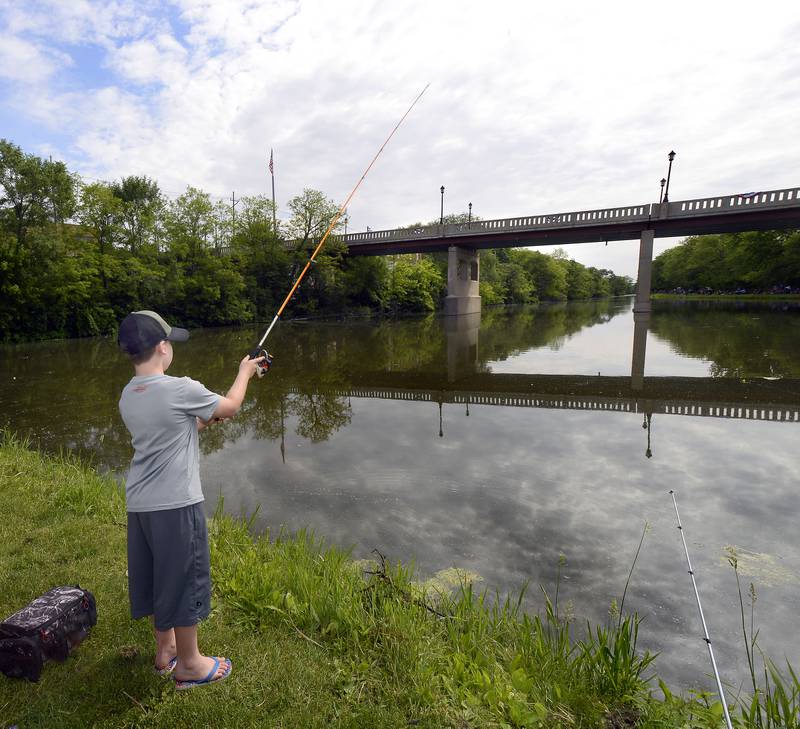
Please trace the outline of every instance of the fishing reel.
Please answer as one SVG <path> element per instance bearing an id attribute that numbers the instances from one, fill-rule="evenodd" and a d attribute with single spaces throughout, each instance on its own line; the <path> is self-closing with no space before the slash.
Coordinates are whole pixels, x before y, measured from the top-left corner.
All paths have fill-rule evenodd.
<path id="1" fill-rule="evenodd" d="M 258 364 L 256 373 L 259 378 L 261 378 L 269 371 L 274 357 L 265 349 L 256 348 L 250 355 L 250 359 L 255 359 L 260 357 L 264 357 L 264 361 Z"/>

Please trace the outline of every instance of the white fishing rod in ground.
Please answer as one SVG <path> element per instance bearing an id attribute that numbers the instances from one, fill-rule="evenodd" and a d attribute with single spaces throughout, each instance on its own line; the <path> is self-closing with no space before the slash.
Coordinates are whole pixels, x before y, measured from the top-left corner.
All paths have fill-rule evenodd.
<path id="1" fill-rule="evenodd" d="M 680 532 L 688 567 L 688 572 L 691 578 L 697 605 L 703 629 L 705 643 L 706 643 L 716 682 L 719 696 L 722 706 L 727 729 L 733 729 L 720 677 L 716 663 L 706 623 L 696 582 L 694 571 L 692 567 L 683 528 L 679 514 L 674 490 L 669 491 L 672 498 L 677 520 L 677 527 Z"/>

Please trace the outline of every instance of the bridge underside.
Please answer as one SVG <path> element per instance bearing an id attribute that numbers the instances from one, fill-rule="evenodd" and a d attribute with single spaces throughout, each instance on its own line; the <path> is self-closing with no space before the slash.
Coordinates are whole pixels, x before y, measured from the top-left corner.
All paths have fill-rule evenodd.
<path id="1" fill-rule="evenodd" d="M 639 221 L 523 231 L 494 232 L 480 231 L 414 239 L 360 242 L 349 247 L 349 255 L 382 255 L 445 251 L 452 245 L 476 250 L 515 247 L 577 244 L 581 243 L 635 240 L 639 239 L 643 230 L 652 230 L 655 238 L 777 229 L 800 228 L 800 209 L 787 208 L 753 212 L 729 213 L 692 218 L 657 219 L 649 218 Z"/>

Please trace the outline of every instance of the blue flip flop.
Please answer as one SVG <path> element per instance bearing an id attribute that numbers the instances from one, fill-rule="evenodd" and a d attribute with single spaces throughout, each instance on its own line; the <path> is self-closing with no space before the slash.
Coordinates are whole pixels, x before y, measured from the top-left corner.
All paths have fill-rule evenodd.
<path id="1" fill-rule="evenodd" d="M 206 685 L 223 680 L 229 676 L 232 670 L 232 664 L 230 659 L 225 659 L 225 670 L 220 676 L 215 675 L 220 665 L 220 660 L 215 657 L 213 666 L 206 678 L 195 680 L 181 680 L 174 677 L 176 690 L 184 690 Z"/>
<path id="2" fill-rule="evenodd" d="M 174 656 L 163 668 L 159 668 L 158 666 L 154 664 L 153 669 L 155 673 L 161 676 L 166 676 L 170 674 L 174 669 L 176 665 L 177 661 L 177 656 Z"/>

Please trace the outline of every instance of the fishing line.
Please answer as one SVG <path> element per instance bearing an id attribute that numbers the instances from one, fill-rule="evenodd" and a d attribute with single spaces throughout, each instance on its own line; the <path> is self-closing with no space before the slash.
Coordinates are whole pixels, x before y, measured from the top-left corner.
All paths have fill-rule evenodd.
<path id="1" fill-rule="evenodd" d="M 255 349 L 250 355 L 251 359 L 261 356 L 265 357 L 264 366 L 259 367 L 259 377 L 263 375 L 269 368 L 272 357 L 266 350 L 262 350 L 264 343 L 310 267 L 351 200 L 376 161 L 397 130 L 426 91 L 430 84 L 427 84 L 415 99 L 387 137 L 344 202 L 341 206 L 325 232 L 299 276 L 296 280 Z"/>
<path id="2" fill-rule="evenodd" d="M 670 490 L 673 502 L 677 520 L 677 527 L 680 532 L 688 567 L 688 571 L 692 581 L 698 609 L 704 633 L 704 640 L 707 646 L 725 718 L 727 729 L 732 729 L 732 725 L 719 674 L 713 652 L 712 646 L 703 612 L 693 569 L 690 561 L 689 554 L 679 514 L 674 490 Z"/>

